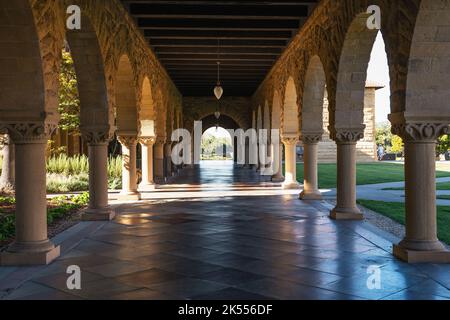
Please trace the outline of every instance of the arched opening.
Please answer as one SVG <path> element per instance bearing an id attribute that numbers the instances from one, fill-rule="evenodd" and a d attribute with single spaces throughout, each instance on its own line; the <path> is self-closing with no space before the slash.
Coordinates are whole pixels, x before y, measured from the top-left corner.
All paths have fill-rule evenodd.
<path id="1" fill-rule="evenodd" d="M 298 107 L 297 102 L 297 93 L 295 83 L 293 78 L 289 77 L 286 85 L 285 94 L 285 98 L 283 108 L 283 135 L 299 135 Z"/>
<path id="2" fill-rule="evenodd" d="M 323 129 L 324 124 L 323 115 L 325 103 L 326 78 L 322 62 L 318 56 L 313 56 L 309 62 L 305 77 L 302 106 L 302 123 L 301 127 L 302 133 L 302 142 L 303 174 L 304 188 L 301 194 L 302 200 L 316 200 L 321 199 L 318 183 L 318 152 L 319 148 L 318 143 L 322 138 L 324 130 Z"/>
<path id="3" fill-rule="evenodd" d="M 377 159 L 377 147 L 375 143 L 376 130 L 375 105 L 376 91 L 383 87 L 372 80 L 374 71 L 383 70 L 388 70 L 383 63 L 384 68 L 368 70 L 371 61 L 377 56 L 384 58 L 383 62 L 387 64 L 386 54 L 382 48 L 382 35 L 376 43 L 379 30 L 367 28 L 367 20 L 369 16 L 367 13 L 361 13 L 354 18 L 347 31 L 340 57 L 337 79 L 335 109 L 330 125 L 337 150 L 337 204 L 330 217 L 337 219 L 364 219 L 362 214 L 356 203 L 356 184 L 367 184 L 367 176 L 379 171 L 378 180 L 383 183 L 382 176 L 389 181 L 388 172 L 392 172 L 391 165 L 374 163 Z M 402 172 L 402 166 L 398 166 L 397 171 Z M 379 58 L 375 63 L 380 63 Z"/>
<path id="4" fill-rule="evenodd" d="M 222 127 L 212 127 L 208 129 L 204 132 L 202 136 L 201 147 L 201 161 L 232 161 L 234 157 L 234 153 L 232 139 L 230 134 L 227 130 Z"/>
<path id="5" fill-rule="evenodd" d="M 136 136 L 138 133 L 138 123 L 136 95 L 136 83 L 132 66 L 128 56 L 125 54 L 120 57 L 115 82 L 115 95 L 116 117 L 117 130 L 119 134 L 132 135 Z"/>

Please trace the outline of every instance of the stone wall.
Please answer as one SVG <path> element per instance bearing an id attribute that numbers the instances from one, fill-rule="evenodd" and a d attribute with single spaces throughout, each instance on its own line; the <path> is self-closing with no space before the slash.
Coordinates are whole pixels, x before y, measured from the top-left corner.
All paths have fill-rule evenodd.
<path id="1" fill-rule="evenodd" d="M 376 141 L 375 136 L 376 132 L 375 115 L 375 96 L 376 88 L 366 88 L 365 94 L 364 117 L 364 123 L 366 127 L 364 131 L 364 138 L 357 143 L 357 162 L 371 162 L 377 160 L 376 147 Z M 336 143 L 330 139 L 330 133 L 328 129 L 329 120 L 328 99 L 325 99 L 323 113 L 323 122 L 324 134 L 322 140 L 319 144 L 318 155 L 318 161 L 321 163 L 336 163 L 336 151 L 337 153 Z"/>
<path id="2" fill-rule="evenodd" d="M 193 126 L 194 121 L 199 121 L 210 115 L 212 115 L 216 112 L 218 105 L 217 99 L 214 97 L 183 97 L 183 106 L 184 128 L 189 129 L 190 130 Z M 231 118 L 243 129 L 247 129 L 251 127 L 251 99 L 246 97 L 223 97 L 219 103 L 219 110 L 222 115 L 225 115 Z"/>

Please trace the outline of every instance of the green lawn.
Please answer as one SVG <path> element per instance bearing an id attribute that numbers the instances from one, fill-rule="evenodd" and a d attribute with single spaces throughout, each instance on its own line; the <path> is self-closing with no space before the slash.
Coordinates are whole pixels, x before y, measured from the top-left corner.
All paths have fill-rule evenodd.
<path id="1" fill-rule="evenodd" d="M 450 200 L 450 195 L 440 195 L 436 197 L 438 198 L 436 199 L 445 200 Z"/>
<path id="2" fill-rule="evenodd" d="M 404 181 L 404 169 L 403 164 L 387 163 L 373 162 L 375 163 L 363 163 L 357 164 L 357 185 L 376 184 L 380 183 L 397 182 Z M 323 188 L 327 189 L 332 188 L 336 188 L 336 164 L 319 164 L 318 168 L 319 176 L 319 188 Z M 303 182 L 303 164 L 297 164 L 297 178 L 299 182 Z M 450 177 L 450 170 L 448 171 L 437 171 L 437 177 Z"/>
<path id="3" fill-rule="evenodd" d="M 396 203 L 386 202 L 367 200 L 358 200 L 357 203 L 369 209 L 379 213 L 392 219 L 395 221 L 404 225 L 405 223 L 405 207 L 404 203 Z M 437 206 L 438 238 L 442 241 L 450 245 L 450 207 L 445 206 Z"/>

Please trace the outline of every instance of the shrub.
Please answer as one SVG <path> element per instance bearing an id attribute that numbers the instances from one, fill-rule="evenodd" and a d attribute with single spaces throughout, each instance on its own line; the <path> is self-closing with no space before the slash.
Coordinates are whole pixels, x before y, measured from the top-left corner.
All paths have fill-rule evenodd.
<path id="1" fill-rule="evenodd" d="M 47 193 L 62 193 L 82 191 L 87 191 L 89 188 L 89 179 L 87 174 L 81 174 L 72 176 L 68 176 L 61 174 L 47 174 Z"/>

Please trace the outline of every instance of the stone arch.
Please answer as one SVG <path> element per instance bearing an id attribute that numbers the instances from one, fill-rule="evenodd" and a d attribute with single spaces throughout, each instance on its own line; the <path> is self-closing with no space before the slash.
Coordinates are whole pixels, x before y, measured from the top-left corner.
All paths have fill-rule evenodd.
<path id="1" fill-rule="evenodd" d="M 117 129 L 122 134 L 128 134 L 137 135 L 138 131 L 138 117 L 137 112 L 136 89 L 136 83 L 133 69 L 128 55 L 124 54 L 119 60 L 119 62 L 115 82 L 115 97 Z"/>
<path id="2" fill-rule="evenodd" d="M 323 109 L 326 86 L 326 77 L 322 62 L 318 55 L 313 56 L 309 62 L 305 76 L 302 101 L 302 133 L 321 133 L 323 130 Z"/>
<path id="3" fill-rule="evenodd" d="M 240 128 L 239 124 L 238 123 L 232 116 L 228 115 L 221 115 L 218 120 L 214 114 L 209 114 L 201 119 L 202 123 L 202 127 L 203 133 L 210 128 L 214 127 L 217 125 L 225 129 L 231 129 L 236 130 Z"/>
<path id="4" fill-rule="evenodd" d="M 367 20 L 369 16 L 367 13 L 361 13 L 354 18 L 347 31 L 340 56 L 337 78 L 334 124 L 336 128 L 355 129 L 360 130 L 364 128 L 364 95 L 367 76 L 367 71 L 371 53 L 378 31 L 377 29 L 371 30 L 367 28 Z"/>
<path id="5" fill-rule="evenodd" d="M 112 123 L 112 112 L 109 107 L 107 87 L 105 73 L 104 63 L 97 35 L 89 19 L 86 15 L 82 15 L 83 27 L 81 30 L 68 30 L 66 34 L 66 38 L 70 52 L 74 62 L 74 66 L 77 78 L 77 84 L 80 101 L 80 130 L 90 132 L 94 130 L 102 131 L 108 134 Z"/>
<path id="6" fill-rule="evenodd" d="M 48 98 L 44 81 L 44 72 L 38 35 L 29 1 L 24 0 L 2 2 L 0 10 L 0 34 L 0 44 L 2 48 L 14 48 L 18 50 L 0 50 L 0 104 L 1 122 L 5 125 L 10 125 L 20 120 L 41 123 L 51 116 L 54 123 L 57 121 L 56 105 L 48 103 Z M 18 13 L 20 13 L 20 19 L 14 19 Z"/>
<path id="7" fill-rule="evenodd" d="M 144 134 L 144 136 L 155 136 L 155 102 L 153 98 L 152 89 L 150 81 L 146 75 L 143 80 L 141 88 L 140 100 L 139 107 L 139 119 L 141 127 L 141 134 Z M 145 130 L 142 128 L 145 127 Z"/>
<path id="8" fill-rule="evenodd" d="M 290 76 L 286 84 L 283 109 L 283 123 L 282 128 L 284 134 L 298 134 L 299 128 L 298 116 L 297 95 L 297 91 L 295 83 L 293 78 Z"/>
<path id="9" fill-rule="evenodd" d="M 415 118 L 411 120 L 429 120 L 434 121 L 442 119 L 446 122 L 450 122 L 450 78 L 448 74 L 448 62 L 450 58 L 450 42 L 446 32 L 450 26 L 450 3 L 446 2 L 440 2 L 429 0 L 422 0 L 415 27 L 410 54 L 406 92 L 405 118 Z"/>

